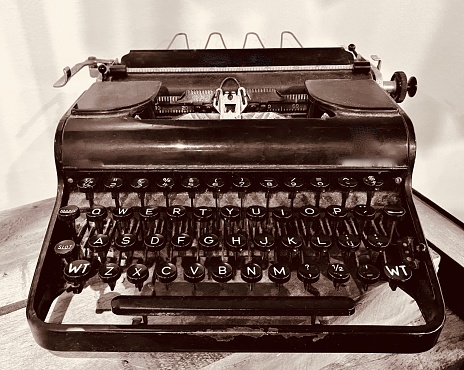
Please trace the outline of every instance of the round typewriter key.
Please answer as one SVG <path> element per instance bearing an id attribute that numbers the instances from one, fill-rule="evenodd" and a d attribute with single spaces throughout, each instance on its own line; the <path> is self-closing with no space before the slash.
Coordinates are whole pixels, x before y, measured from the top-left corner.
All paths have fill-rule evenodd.
<path id="1" fill-rule="evenodd" d="M 181 182 L 182 187 L 187 191 L 190 199 L 190 205 L 192 209 L 194 206 L 194 200 L 196 192 L 200 186 L 200 181 L 198 178 L 194 177 L 186 177 L 188 178 L 183 178 Z"/>
<path id="2" fill-rule="evenodd" d="M 226 248 L 234 252 L 240 252 L 245 248 L 247 244 L 247 240 L 245 236 L 245 235 L 238 233 L 234 233 L 226 235 L 225 240 Z"/>
<path id="3" fill-rule="evenodd" d="M 98 231 L 98 232 L 102 233 L 103 231 L 103 222 L 106 218 L 108 214 L 107 210 L 105 207 L 101 206 L 95 206 L 97 207 L 92 207 L 88 212 L 87 210 L 86 216 L 87 220 L 91 222 L 94 222 Z"/>
<path id="4" fill-rule="evenodd" d="M 105 189 L 109 191 L 118 191 L 122 188 L 123 182 L 124 181 L 120 178 L 116 177 L 112 177 L 107 180 L 104 185 Z"/>
<path id="5" fill-rule="evenodd" d="M 148 179 L 144 178 L 137 178 L 132 181 L 130 185 L 133 190 L 138 192 L 142 192 L 147 190 L 148 189 L 150 184 Z"/>
<path id="6" fill-rule="evenodd" d="M 329 219 L 333 221 L 340 221 L 346 218 L 347 216 L 347 212 L 345 208 L 340 206 L 333 205 L 326 207 L 326 214 Z"/>
<path id="7" fill-rule="evenodd" d="M 270 198 L 271 197 L 270 192 L 277 189 L 277 188 L 279 184 L 277 179 L 269 177 L 263 178 L 265 179 L 260 180 L 260 185 L 265 191 L 266 189 L 266 210 L 269 210 Z"/>
<path id="8" fill-rule="evenodd" d="M 302 208 L 301 208 L 299 212 L 300 216 L 303 220 L 309 221 L 313 221 L 317 218 L 319 217 L 320 213 L 319 208 L 311 206 L 306 206 Z"/>
<path id="9" fill-rule="evenodd" d="M 149 188 L 150 184 L 148 179 L 144 178 L 137 178 L 132 181 L 130 185 L 133 190 L 139 194 L 139 196 L 141 203 L 142 208 L 145 204 L 145 193 Z"/>
<path id="10" fill-rule="evenodd" d="M 366 205 L 370 207 L 372 200 L 374 192 L 378 190 L 383 184 L 383 180 L 375 176 L 371 175 L 363 178 L 363 182 L 367 187 L 368 189 L 367 194 Z"/>
<path id="11" fill-rule="evenodd" d="M 157 180 L 156 184 L 160 189 L 165 190 L 169 190 L 173 188 L 175 184 L 175 181 L 173 177 L 164 177 Z"/>
<path id="12" fill-rule="evenodd" d="M 204 250 L 205 251 L 211 251 L 218 250 L 219 248 L 219 239 L 217 235 L 215 234 L 203 234 L 205 235 L 201 235 L 198 241 L 200 248 Z"/>
<path id="13" fill-rule="evenodd" d="M 383 220 L 384 227 L 387 231 L 389 236 L 389 241 L 391 242 L 393 238 L 396 228 L 397 222 L 401 220 L 406 213 L 406 210 L 402 207 L 398 205 L 388 205 L 383 208 L 384 217 Z"/>
<path id="14" fill-rule="evenodd" d="M 296 177 L 289 177 L 285 179 L 284 184 L 284 186 L 288 189 L 286 190 L 295 191 L 302 189 L 304 185 L 304 182 L 302 178 Z"/>
<path id="15" fill-rule="evenodd" d="M 112 197 L 115 201 L 116 208 L 120 206 L 119 201 L 119 193 L 121 189 L 123 184 L 123 180 L 117 177 L 113 177 L 108 179 L 107 180 L 104 185 L 104 186 L 107 191 L 111 191 Z"/>
<path id="16" fill-rule="evenodd" d="M 77 283 L 81 283 L 88 279 L 92 272 L 91 263 L 86 260 L 74 260 L 64 267 L 64 277 L 67 282 L 73 284 Z"/>
<path id="17" fill-rule="evenodd" d="M 193 284 L 196 284 L 202 281 L 205 277 L 205 269 L 203 265 L 197 262 L 187 266 L 184 270 L 184 280 Z"/>
<path id="18" fill-rule="evenodd" d="M 187 178 L 183 178 L 181 183 L 182 187 L 188 191 L 192 191 L 198 189 L 200 185 L 200 181 L 198 178 L 194 177 L 185 177 Z"/>
<path id="19" fill-rule="evenodd" d="M 68 263 L 71 262 L 74 256 L 78 250 L 76 249 L 76 245 L 74 241 L 72 240 L 64 240 L 62 241 L 61 241 L 55 245 L 54 250 L 55 254 L 62 258 L 64 258 Z"/>
<path id="20" fill-rule="evenodd" d="M 136 265 L 132 265 L 128 268 L 126 273 L 127 279 L 130 283 L 134 284 L 136 288 L 140 291 L 142 290 L 143 284 L 148 278 L 149 274 L 149 270 L 148 269 L 145 265 L 141 264 L 134 264 Z"/>
<path id="21" fill-rule="evenodd" d="M 165 246 L 166 241 L 164 236 L 156 233 L 157 234 L 150 234 L 145 237 L 144 241 L 144 245 L 147 249 L 148 251 L 152 251 L 157 252 L 162 250 Z"/>
<path id="22" fill-rule="evenodd" d="M 265 252 L 270 252 L 275 246 L 275 240 L 273 236 L 271 234 L 267 233 L 257 233 L 253 239 L 253 243 L 256 248 L 260 251 Z"/>
<path id="23" fill-rule="evenodd" d="M 97 184 L 96 179 L 94 178 L 83 178 L 85 179 L 81 179 L 77 184 L 78 190 L 84 193 L 93 192 Z"/>
<path id="24" fill-rule="evenodd" d="M 166 262 L 161 262 L 156 265 L 155 270 L 155 275 L 159 282 L 166 284 L 168 284 L 172 282 L 176 279 L 178 275 L 176 266 L 174 264 Z"/>
<path id="25" fill-rule="evenodd" d="M 248 178 L 244 177 L 234 177 L 232 181 L 232 184 L 236 191 L 238 191 L 238 195 L 240 199 L 241 210 L 244 206 L 245 195 L 251 186 L 251 182 Z"/>
<path id="26" fill-rule="evenodd" d="M 212 191 L 218 192 L 223 190 L 225 186 L 225 182 L 223 178 L 219 177 L 212 177 L 207 180 L 206 183 L 207 188 L 211 190 Z"/>
<path id="27" fill-rule="evenodd" d="M 132 207 L 119 207 L 115 209 L 114 209 L 112 213 L 114 221 L 126 221 L 130 220 L 133 216 L 134 213 Z"/>
<path id="28" fill-rule="evenodd" d="M 96 187 L 97 183 L 95 179 L 96 178 L 83 178 L 85 179 L 81 179 L 77 184 L 77 187 L 79 191 L 86 194 L 86 199 L 89 200 L 90 207 L 94 206 L 93 205 L 94 194 L 93 193 Z"/>
<path id="29" fill-rule="evenodd" d="M 125 234 L 120 234 L 115 240 L 115 248 L 122 252 L 129 251 L 133 250 L 137 241 L 137 239 L 134 234 L 129 233 Z"/>
<path id="30" fill-rule="evenodd" d="M 321 253 L 325 253 L 330 249 L 332 245 L 332 241 L 330 236 L 328 235 L 315 235 L 311 237 L 310 242 L 310 246 L 317 252 Z"/>
<path id="31" fill-rule="evenodd" d="M 291 219 L 293 215 L 293 213 L 291 209 L 287 207 L 283 206 L 278 206 L 280 207 L 276 207 L 272 212 L 272 215 L 275 220 L 279 222 L 287 221 Z"/>
<path id="32" fill-rule="evenodd" d="M 351 177 L 345 177 L 347 176 L 343 177 L 339 177 L 338 179 L 338 183 L 341 187 L 342 189 L 342 201 L 341 203 L 342 207 L 345 207 L 350 191 L 357 186 L 357 180 Z"/>
<path id="33" fill-rule="evenodd" d="M 337 179 L 339 185 L 343 188 L 349 188 L 349 189 L 353 188 L 357 186 L 358 182 L 357 180 L 351 177 L 339 177 L 338 180 Z"/>
<path id="34" fill-rule="evenodd" d="M 399 220 L 406 214 L 406 210 L 402 207 L 398 205 L 388 205 L 383 208 L 383 212 L 385 216 L 392 220 Z"/>
<path id="35" fill-rule="evenodd" d="M 186 211 L 185 207 L 177 205 L 175 206 L 171 206 L 167 208 L 166 212 L 168 217 L 173 221 L 178 221 L 184 219 L 186 215 Z"/>
<path id="36" fill-rule="evenodd" d="M 75 205 L 69 205 L 67 206 L 61 207 L 58 212 L 58 218 L 66 222 L 70 222 L 74 225 L 74 221 L 80 216 L 80 208 Z"/>
<path id="37" fill-rule="evenodd" d="M 194 208 L 193 212 L 194 218 L 202 222 L 210 220 L 213 218 L 213 210 L 211 207 L 207 207 L 201 206 L 203 207 L 198 207 Z"/>
<path id="38" fill-rule="evenodd" d="M 345 283 L 349 281 L 350 277 L 348 270 L 344 264 L 338 263 L 333 263 L 328 265 L 327 273 L 328 277 L 333 281 L 334 285 L 335 288 L 338 289 L 340 285 Z"/>
<path id="39" fill-rule="evenodd" d="M 156 181 L 156 185 L 162 190 L 165 197 L 166 205 L 166 207 L 169 207 L 169 191 L 174 187 L 175 183 L 175 181 L 173 177 L 166 176 L 166 177 L 161 178 Z"/>
<path id="40" fill-rule="evenodd" d="M 314 177 L 310 179 L 310 183 L 314 188 L 322 190 L 328 187 L 330 183 L 329 179 L 328 179 L 324 177 Z"/>
<path id="41" fill-rule="evenodd" d="M 246 209 L 246 216 L 248 220 L 253 221 L 260 221 L 264 220 L 267 214 L 266 209 L 265 207 L 260 206 L 256 205 L 252 205 Z"/>
<path id="42" fill-rule="evenodd" d="M 279 184 L 277 179 L 271 177 L 267 177 L 260 180 L 260 186 L 265 190 L 273 190 L 277 188 Z"/>
<path id="43" fill-rule="evenodd" d="M 342 234 L 337 237 L 338 247 L 343 251 L 349 253 L 353 252 L 359 249 L 361 242 L 360 238 L 358 235 L 348 234 Z"/>
<path id="44" fill-rule="evenodd" d="M 389 263 L 384 266 L 384 272 L 386 276 L 389 280 L 390 286 L 392 290 L 396 290 L 398 283 L 408 281 L 412 276 L 412 269 L 408 266 L 404 264 L 399 264 Z"/>
<path id="45" fill-rule="evenodd" d="M 102 206 L 95 206 L 97 207 L 92 207 L 88 212 L 87 210 L 86 216 L 89 221 L 97 222 L 102 221 L 106 218 L 108 214 L 106 208 Z"/>
<path id="46" fill-rule="evenodd" d="M 382 179 L 373 175 L 371 175 L 363 178 L 363 183 L 370 188 L 374 188 L 377 189 L 381 187 L 384 183 Z"/>
<path id="47" fill-rule="evenodd" d="M 304 182 L 301 178 L 297 177 L 287 177 L 284 182 L 284 186 L 289 192 L 288 198 L 292 200 L 291 201 L 290 208 L 293 209 L 294 201 L 297 191 L 301 190 L 303 188 Z"/>
<path id="48" fill-rule="evenodd" d="M 291 269 L 287 265 L 279 263 L 275 263 L 275 264 L 270 265 L 268 269 L 268 276 L 271 281 L 279 285 L 286 283 L 290 280 L 291 276 Z"/>
<path id="49" fill-rule="evenodd" d="M 236 221 L 240 219 L 241 212 L 239 207 L 230 205 L 227 205 L 220 208 L 220 215 L 223 219 L 232 221 Z"/>
<path id="50" fill-rule="evenodd" d="M 246 177 L 235 177 L 234 179 L 233 177 L 232 185 L 239 191 L 246 191 L 251 185 L 251 181 Z"/>
<path id="51" fill-rule="evenodd" d="M 88 246 L 90 250 L 99 254 L 103 253 L 102 256 L 103 258 L 106 253 L 105 252 L 109 250 L 110 244 L 110 239 L 107 235 L 103 234 L 95 234 L 88 239 Z"/>
<path id="52" fill-rule="evenodd" d="M 221 283 L 225 283 L 231 280 L 233 276 L 233 270 L 231 265 L 227 263 L 224 262 L 220 262 L 220 263 L 214 266 L 212 270 L 212 278 L 217 282 Z"/>
<path id="53" fill-rule="evenodd" d="M 147 221 L 147 222 L 155 220 L 159 218 L 160 214 L 159 207 L 154 207 L 146 206 L 140 208 L 139 214 L 142 220 Z"/>
<path id="54" fill-rule="evenodd" d="M 298 279 L 304 283 L 305 290 L 309 290 L 309 286 L 314 283 L 318 281 L 320 277 L 320 271 L 318 267 L 316 265 L 312 264 L 302 264 L 298 267 L 297 274 Z"/>
<path id="55" fill-rule="evenodd" d="M 112 292 L 114 289 L 116 281 L 120 278 L 121 274 L 121 270 L 120 266 L 114 263 L 106 263 L 102 265 L 101 265 L 98 271 L 99 278 L 104 282 L 108 284 Z"/>
<path id="56" fill-rule="evenodd" d="M 123 233 L 129 230 L 130 222 L 134 214 L 132 207 L 117 207 L 117 208 L 113 210 L 112 215 L 113 215 L 113 219 L 116 221 L 119 231 Z"/>
<path id="57" fill-rule="evenodd" d="M 215 200 L 215 205 L 217 209 L 219 206 L 219 192 L 221 192 L 225 190 L 225 182 L 223 178 L 219 177 L 212 177 L 207 180 L 206 183 L 207 188 L 213 193 L 213 197 Z"/>
<path id="58" fill-rule="evenodd" d="M 383 251 L 388 247 L 389 243 L 389 239 L 387 236 L 372 232 L 367 235 L 367 247 L 376 251 Z"/>
<path id="59" fill-rule="evenodd" d="M 68 227 L 73 239 L 77 242 L 78 239 L 77 234 L 76 228 L 75 221 L 80 215 L 80 208 L 74 205 L 69 205 L 67 206 L 61 207 L 58 212 L 58 219 L 59 219 L 65 222 L 68 226 Z"/>
<path id="60" fill-rule="evenodd" d="M 376 212 L 374 208 L 370 206 L 364 205 L 356 205 L 353 210 L 354 217 L 362 221 L 374 220 Z"/>
<path id="61" fill-rule="evenodd" d="M 249 263 L 245 264 L 241 269 L 241 277 L 243 281 L 249 284 L 250 284 L 250 290 L 254 289 L 253 288 L 253 285 L 258 282 L 262 279 L 262 270 L 260 266 L 258 264 L 249 262 L 251 263 Z"/>
<path id="62" fill-rule="evenodd" d="M 303 240 L 299 235 L 295 235 L 290 234 L 286 235 L 282 235 L 281 238 L 281 242 L 283 247 L 288 250 L 292 252 L 294 252 L 298 251 L 302 248 L 303 244 Z"/>
<path id="63" fill-rule="evenodd" d="M 178 251 L 186 251 L 191 248 L 192 244 L 192 239 L 189 234 L 184 233 L 180 233 L 182 234 L 177 234 L 173 236 L 171 240 L 171 244 L 174 249 Z"/>
<path id="64" fill-rule="evenodd" d="M 357 276 L 360 281 L 363 285 L 363 290 L 367 291 L 369 285 L 374 284 L 379 280 L 380 276 L 380 272 L 374 265 L 370 264 L 363 264 L 358 267 L 357 272 Z"/>

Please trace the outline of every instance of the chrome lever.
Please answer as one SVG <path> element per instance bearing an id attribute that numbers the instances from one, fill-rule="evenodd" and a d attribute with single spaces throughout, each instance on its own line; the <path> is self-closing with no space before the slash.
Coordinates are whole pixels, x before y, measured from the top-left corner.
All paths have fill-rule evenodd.
<path id="1" fill-rule="evenodd" d="M 53 86 L 57 88 L 65 86 L 70 79 L 85 66 L 92 66 L 98 63 L 107 64 L 114 64 L 118 60 L 108 59 L 101 59 L 91 56 L 84 61 L 75 65 L 71 68 L 67 65 L 63 70 L 63 75 Z"/>

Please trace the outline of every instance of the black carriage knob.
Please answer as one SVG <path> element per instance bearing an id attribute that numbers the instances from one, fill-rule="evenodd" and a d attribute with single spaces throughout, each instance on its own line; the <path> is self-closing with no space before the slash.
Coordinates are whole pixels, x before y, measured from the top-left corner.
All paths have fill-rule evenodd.
<path id="1" fill-rule="evenodd" d="M 417 80 L 413 75 L 408 81 L 406 74 L 402 71 L 397 71 L 392 75 L 391 80 L 395 83 L 396 87 L 390 94 L 395 101 L 399 103 L 403 102 L 407 94 L 411 97 L 415 96 L 417 92 Z"/>
<path id="2" fill-rule="evenodd" d="M 410 97 L 414 97 L 417 92 L 417 81 L 416 77 L 413 76 L 409 78 L 408 83 L 407 92 L 408 90 L 408 96 Z"/>

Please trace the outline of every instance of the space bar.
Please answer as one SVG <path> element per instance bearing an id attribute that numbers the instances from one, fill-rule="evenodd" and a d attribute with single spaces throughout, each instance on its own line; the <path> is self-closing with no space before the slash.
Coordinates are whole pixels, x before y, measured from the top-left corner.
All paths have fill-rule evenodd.
<path id="1" fill-rule="evenodd" d="M 337 316 L 344 316 L 353 315 L 355 308 L 355 302 L 350 297 L 336 296 L 283 297 L 279 296 L 272 297 L 256 296 L 139 296 L 117 296 L 111 300 L 112 313 L 119 315 L 139 315 L 144 316 L 155 315 L 212 316 Z"/>

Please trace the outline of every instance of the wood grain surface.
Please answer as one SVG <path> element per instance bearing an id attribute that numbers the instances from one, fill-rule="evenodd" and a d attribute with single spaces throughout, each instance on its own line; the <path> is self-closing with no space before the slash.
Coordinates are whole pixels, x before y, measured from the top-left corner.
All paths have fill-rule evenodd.
<path id="1" fill-rule="evenodd" d="M 228 353 L 220 352 L 132 353 L 128 352 L 108 353 L 66 352 L 51 352 L 40 347 L 35 343 L 26 320 L 25 305 L 35 266 L 52 208 L 54 200 L 50 199 L 0 213 L 0 326 L 4 332 L 0 336 L 0 369 L 28 368 L 43 369 L 81 369 L 91 366 L 101 369 L 202 369 L 327 369 L 458 369 L 464 366 L 464 322 L 447 309 L 447 321 L 436 346 L 427 352 L 416 354 L 383 354 L 293 353 Z M 375 310 L 375 306 L 386 305 L 389 299 L 388 292 L 380 292 L 370 296 L 369 310 Z M 401 320 L 408 320 L 412 322 L 417 319 L 417 313 L 413 310 L 403 310 Z"/>

